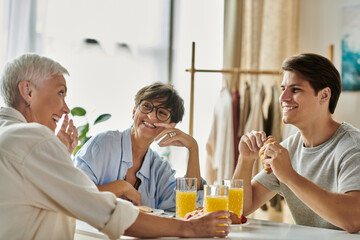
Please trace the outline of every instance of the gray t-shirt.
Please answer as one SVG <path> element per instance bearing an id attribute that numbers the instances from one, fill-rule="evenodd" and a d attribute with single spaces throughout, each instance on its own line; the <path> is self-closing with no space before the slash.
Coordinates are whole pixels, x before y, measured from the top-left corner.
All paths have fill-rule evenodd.
<path id="1" fill-rule="evenodd" d="M 327 142 L 315 147 L 305 147 L 299 131 L 282 142 L 281 145 L 288 149 L 292 165 L 295 171 L 324 189 L 337 193 L 345 193 L 349 191 L 360 190 L 360 130 L 359 130 L 347 123 L 342 123 L 333 136 Z M 267 174 L 262 171 L 253 178 L 258 182 L 267 188 L 271 190 L 279 192 L 284 198 L 288 206 L 296 224 L 326 228 L 339 229 L 321 217 L 308 207 L 284 184 L 277 179 L 274 174 Z"/>

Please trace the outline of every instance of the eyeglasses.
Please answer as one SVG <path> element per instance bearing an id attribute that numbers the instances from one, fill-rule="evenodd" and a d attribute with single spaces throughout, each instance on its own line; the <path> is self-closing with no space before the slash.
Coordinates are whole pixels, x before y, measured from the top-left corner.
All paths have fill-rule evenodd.
<path id="1" fill-rule="evenodd" d="M 154 109 L 155 107 L 156 111 L 156 118 L 160 121 L 165 121 L 169 119 L 171 115 L 171 112 L 167 109 L 162 107 L 158 107 L 154 106 L 152 102 L 145 100 L 141 100 L 139 106 L 140 111 L 145 114 L 151 113 Z"/>

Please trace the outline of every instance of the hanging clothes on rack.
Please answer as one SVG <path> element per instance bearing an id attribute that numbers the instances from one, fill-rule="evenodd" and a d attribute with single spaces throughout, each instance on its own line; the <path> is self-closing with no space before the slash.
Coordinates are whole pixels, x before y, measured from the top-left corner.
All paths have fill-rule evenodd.
<path id="1" fill-rule="evenodd" d="M 239 123 L 239 128 L 237 133 L 240 139 L 245 132 L 245 127 L 247 120 L 249 116 L 250 110 L 251 99 L 250 94 L 251 96 L 251 90 L 249 85 L 246 81 L 244 86 L 243 91 L 240 95 L 240 100 Z"/>
<path id="2" fill-rule="evenodd" d="M 250 113 L 246 123 L 244 131 L 245 133 L 249 132 L 253 130 L 262 131 L 264 130 L 264 120 L 262 106 L 265 95 L 264 87 L 263 86 L 261 82 L 259 81 L 253 80 L 251 86 L 251 104 Z M 262 168 L 261 162 L 258 160 L 258 164 L 254 164 L 252 175 L 256 175 Z"/>
<path id="3" fill-rule="evenodd" d="M 213 122 L 211 130 L 206 147 L 207 151 L 206 168 L 206 179 L 208 184 L 219 183 L 224 179 L 231 179 L 233 174 L 234 168 L 234 148 L 233 129 L 232 102 L 232 97 L 230 91 L 224 86 L 220 93 L 220 95 L 215 105 Z"/>
<path id="4" fill-rule="evenodd" d="M 236 167 L 239 154 L 238 146 L 239 144 L 240 139 L 237 133 L 239 128 L 239 121 L 240 113 L 239 115 L 240 109 L 240 95 L 238 90 L 233 90 L 232 93 L 232 103 L 233 123 L 233 127 L 234 147 L 234 167 L 235 165 Z"/>
<path id="5" fill-rule="evenodd" d="M 265 127 L 265 131 L 267 135 L 271 135 L 275 137 L 279 143 L 282 139 L 281 125 L 282 127 L 281 112 L 279 100 L 279 91 L 277 86 L 273 85 L 271 88 L 271 92 L 272 96 L 268 112 L 268 117 L 266 120 Z"/>

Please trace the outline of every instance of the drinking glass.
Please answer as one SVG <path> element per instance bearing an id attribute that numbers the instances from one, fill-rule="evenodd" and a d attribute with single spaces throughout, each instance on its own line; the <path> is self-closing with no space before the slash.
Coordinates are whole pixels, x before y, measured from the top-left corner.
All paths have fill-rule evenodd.
<path id="1" fill-rule="evenodd" d="M 177 178 L 176 181 L 176 217 L 183 218 L 186 214 L 186 213 L 194 211 L 196 207 L 197 184 L 197 178 Z"/>
<path id="2" fill-rule="evenodd" d="M 229 200 L 229 211 L 231 211 L 235 213 L 240 217 L 243 211 L 243 180 L 241 179 L 234 179 L 232 180 L 223 180 L 223 184 L 228 187 L 229 187 L 229 192 L 228 196 Z"/>
<path id="3" fill-rule="evenodd" d="M 205 197 L 204 202 L 204 208 L 205 212 L 211 212 L 223 210 L 227 211 L 228 209 L 228 187 L 224 185 L 205 185 L 204 188 L 204 193 Z"/>

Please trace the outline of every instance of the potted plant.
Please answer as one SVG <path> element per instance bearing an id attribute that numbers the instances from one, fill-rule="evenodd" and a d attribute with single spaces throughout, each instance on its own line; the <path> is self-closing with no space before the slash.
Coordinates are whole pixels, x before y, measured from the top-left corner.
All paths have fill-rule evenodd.
<path id="1" fill-rule="evenodd" d="M 88 136 L 90 125 L 87 117 L 86 114 L 87 113 L 85 109 L 81 107 L 74 107 L 71 111 L 71 115 L 74 116 L 83 117 L 87 120 L 85 124 L 78 127 L 77 126 L 79 144 L 78 145 L 73 151 L 73 155 L 75 155 L 80 148 L 93 136 Z M 98 116 L 95 120 L 92 125 L 95 125 L 102 122 L 106 121 L 111 118 L 111 114 L 107 113 Z"/>

